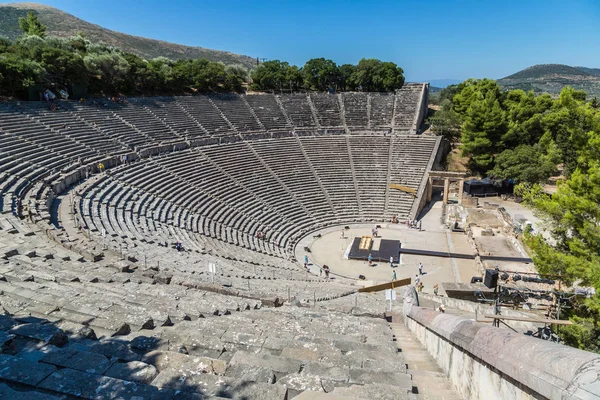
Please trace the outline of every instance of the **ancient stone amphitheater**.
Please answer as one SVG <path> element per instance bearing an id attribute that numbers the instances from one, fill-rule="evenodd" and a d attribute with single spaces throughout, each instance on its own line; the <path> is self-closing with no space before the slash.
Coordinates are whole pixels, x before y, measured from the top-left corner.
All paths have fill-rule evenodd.
<path id="1" fill-rule="evenodd" d="M 395 94 L 366 93 L 269 95 L 232 95 L 131 99 L 127 104 L 101 101 L 96 103 L 61 102 L 58 111 L 50 112 L 46 104 L 2 104 L 0 117 L 0 399 L 176 399 L 231 398 L 247 399 L 338 398 L 419 399 L 412 372 L 398 347 L 398 331 L 410 336 L 406 327 L 384 319 L 386 303 L 382 297 L 359 293 L 353 279 L 326 279 L 308 272 L 294 258 L 295 245 L 305 236 L 322 227 L 416 217 L 421 207 L 427 173 L 439 156 L 440 138 L 417 135 L 427 104 L 427 84 L 409 84 Z M 418 196 L 388 190 L 391 182 L 414 189 Z M 446 377 L 440 373 L 425 376 L 430 383 Z M 175 249 L 176 242 L 183 242 L 182 252 Z M 455 392 L 441 390 L 443 399 Z"/>

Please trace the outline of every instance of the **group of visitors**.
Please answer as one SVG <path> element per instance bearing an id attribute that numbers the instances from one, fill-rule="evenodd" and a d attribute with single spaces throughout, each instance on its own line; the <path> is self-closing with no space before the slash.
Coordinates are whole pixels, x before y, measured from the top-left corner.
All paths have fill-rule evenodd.
<path id="1" fill-rule="evenodd" d="M 407 225 L 408 227 L 414 229 L 418 229 L 420 232 L 422 229 L 422 220 L 416 221 L 418 220 L 411 220 L 409 217 L 407 220 Z"/>

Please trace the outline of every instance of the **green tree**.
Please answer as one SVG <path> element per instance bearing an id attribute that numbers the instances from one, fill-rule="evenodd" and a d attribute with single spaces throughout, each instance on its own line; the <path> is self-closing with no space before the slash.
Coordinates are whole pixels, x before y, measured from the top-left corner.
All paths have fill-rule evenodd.
<path id="1" fill-rule="evenodd" d="M 75 84 L 86 84 L 88 80 L 88 73 L 82 57 L 71 51 L 54 48 L 48 48 L 43 50 L 40 56 L 41 65 L 44 67 L 47 72 L 53 75 L 57 82 L 64 85 Z"/>
<path id="2" fill-rule="evenodd" d="M 460 121 L 455 113 L 452 109 L 452 101 L 446 98 L 442 102 L 439 110 L 435 111 L 433 115 L 429 119 L 431 126 L 432 132 L 437 135 L 441 135 L 454 142 L 460 135 Z"/>
<path id="3" fill-rule="evenodd" d="M 5 53 L 0 55 L 0 91 L 5 94 L 11 96 L 20 95 L 24 94 L 24 90 L 36 83 L 41 81 L 45 71 L 41 65 L 35 61 L 23 59 L 15 54 Z"/>
<path id="4" fill-rule="evenodd" d="M 502 92 L 501 88 L 494 80 L 486 79 L 470 79 L 459 84 L 456 88 L 457 92 L 452 99 L 454 110 L 462 121 L 466 116 L 469 108 L 473 102 L 486 97 L 489 92 L 491 97 L 501 102 L 502 100 Z"/>
<path id="5" fill-rule="evenodd" d="M 31 11 L 29 11 L 26 17 L 19 17 L 18 24 L 24 35 L 34 35 L 43 38 L 46 36 L 46 26 L 41 23 L 35 13 Z"/>
<path id="6" fill-rule="evenodd" d="M 122 54 L 114 52 L 108 53 L 95 53 L 87 54 L 84 58 L 84 63 L 87 69 L 92 76 L 92 88 L 96 90 L 100 93 L 104 91 L 115 93 L 122 89 L 123 84 L 129 70 L 129 64 Z"/>
<path id="7" fill-rule="evenodd" d="M 351 77 L 351 79 L 357 87 L 364 91 L 393 91 L 401 88 L 404 82 L 403 70 L 394 63 L 390 62 L 385 62 L 375 59 L 361 59 L 358 64 L 355 71 Z"/>
<path id="8" fill-rule="evenodd" d="M 323 58 L 315 58 L 317 59 L 312 59 L 307 62 L 302 69 L 302 75 L 303 73 L 305 87 L 312 90 L 325 91 L 331 88 L 336 88 L 339 82 L 339 71 L 337 65 L 331 60 Z"/>
<path id="9" fill-rule="evenodd" d="M 253 83 L 252 88 L 256 90 L 280 90 L 292 87 L 297 83 L 298 75 L 298 69 L 294 67 L 290 67 L 289 63 L 276 60 L 268 61 L 261 64 L 253 71 L 251 75 Z"/>
<path id="10" fill-rule="evenodd" d="M 575 325 L 561 330 L 567 343 L 579 348 L 600 352 L 600 160 L 591 161 L 589 168 L 577 169 L 568 180 L 560 185 L 556 193 L 551 196 L 543 195 L 528 196 L 544 218 L 555 245 L 551 245 L 540 235 L 528 235 L 527 241 L 534 254 L 533 258 L 539 272 L 550 274 L 560 274 L 566 283 L 594 287 L 597 294 L 589 298 L 576 298 L 575 307 L 569 314 Z"/>
<path id="11" fill-rule="evenodd" d="M 471 156 L 470 167 L 475 171 L 484 173 L 493 167 L 493 156 L 498 151 L 501 138 L 505 132 L 506 128 L 506 122 L 505 113 L 501 106 L 496 93 L 492 91 L 479 94 L 479 99 L 471 101 L 469 106 L 463 119 L 461 145 L 462 154 L 466 156 Z M 461 95 L 458 93 L 455 98 Z"/>
<path id="12" fill-rule="evenodd" d="M 508 149 L 495 156 L 495 166 L 489 173 L 492 177 L 505 180 L 513 179 L 517 183 L 525 182 L 530 183 L 539 183 L 548 179 L 556 170 L 557 160 L 554 158 L 543 153 L 538 145 L 521 145 L 514 149 Z"/>
<path id="13" fill-rule="evenodd" d="M 338 67 L 339 83 L 339 89 L 343 91 L 351 91 L 356 90 L 356 85 L 351 78 L 353 74 L 354 74 L 356 70 L 356 66 L 349 64 L 344 64 Z"/>

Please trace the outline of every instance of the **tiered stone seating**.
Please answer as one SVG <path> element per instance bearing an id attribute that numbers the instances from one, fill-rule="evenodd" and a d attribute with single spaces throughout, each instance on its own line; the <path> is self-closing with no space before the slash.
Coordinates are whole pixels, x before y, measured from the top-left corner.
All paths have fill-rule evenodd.
<path id="1" fill-rule="evenodd" d="M 352 158 L 353 170 L 356 181 L 362 215 L 367 219 L 378 220 L 382 219 L 382 210 L 385 210 L 385 203 L 386 193 L 388 189 L 387 180 L 389 172 L 389 165 L 390 137 L 375 137 L 375 141 L 371 137 L 349 136 L 350 151 Z"/>
<path id="2" fill-rule="evenodd" d="M 208 136 L 208 132 L 189 116 L 189 115 L 172 96 L 167 98 L 158 98 L 144 99 L 140 104 L 171 128 L 174 132 L 180 136 L 191 139 L 195 139 Z"/>
<path id="3" fill-rule="evenodd" d="M 235 94 L 219 94 L 210 97 L 214 104 L 234 127 L 238 132 L 259 131 L 263 131 L 264 127 L 260 123 L 255 116 L 252 111 L 242 99 L 241 97 Z"/>
<path id="4" fill-rule="evenodd" d="M 388 128 L 392 126 L 392 121 L 394 110 L 394 104 L 396 96 L 394 94 L 382 93 L 370 93 L 371 103 L 370 124 L 370 128 Z"/>
<path id="5" fill-rule="evenodd" d="M 396 136 L 392 138 L 393 143 L 391 156 L 390 169 L 390 182 L 418 190 L 438 141 L 437 137 L 423 137 L 404 135 L 406 136 Z M 387 213 L 390 217 L 394 215 L 399 216 L 404 216 L 408 214 L 413 204 L 414 200 L 411 194 L 397 190 L 391 190 L 388 195 L 389 197 Z"/>
<path id="6" fill-rule="evenodd" d="M 342 219 L 349 218 L 360 218 L 360 208 L 353 177 L 349 152 L 345 137 L 302 137 L 299 140 L 316 172 L 322 185 L 331 201 L 336 214 Z"/>
<path id="7" fill-rule="evenodd" d="M 316 123 L 313 117 L 312 111 L 306 94 L 292 94 L 288 95 L 284 95 L 278 96 L 285 111 L 294 127 L 299 128 L 316 128 Z"/>
<path id="8" fill-rule="evenodd" d="M 351 126 L 366 129 L 383 104 L 369 104 L 369 94 L 337 95 L 305 95 L 207 96 L 129 100 L 129 104 L 60 103 L 59 111 L 49 112 L 43 103 L 0 109 L 0 205 L 0 352 L 0 398 L 131 398 L 164 399 L 233 398 L 289 399 L 307 390 L 354 398 L 406 399 L 413 385 L 382 314 L 382 301 L 358 295 L 354 281 L 340 277 L 331 280 L 313 275 L 292 259 L 297 241 L 312 230 L 329 225 L 407 216 L 416 201 L 409 195 L 389 192 L 389 182 L 419 188 L 438 140 L 416 136 L 328 135 L 321 131 L 277 132 L 286 129 Z M 26 221 L 15 200 L 24 200 L 34 212 Z M 109 170 L 97 174 L 97 160 L 105 161 Z M 173 140 L 189 142 L 181 146 L 163 146 Z M 383 116 L 380 128 L 391 127 L 392 109 L 387 126 Z M 125 161 L 119 155 L 132 153 L 136 156 Z M 66 188 L 72 193 L 53 201 Z M 183 251 L 173 248 L 177 241 L 183 242 Z M 208 271 L 209 264 L 216 264 L 216 274 Z"/>
<path id="9" fill-rule="evenodd" d="M 257 94 L 253 95 L 243 96 L 263 126 L 267 130 L 290 130 L 291 128 L 276 99 L 275 96 L 268 94 Z"/>
<path id="10" fill-rule="evenodd" d="M 156 117 L 144 107 L 128 104 L 124 105 L 116 104 L 111 108 L 115 114 L 127 123 L 141 132 L 142 132 L 157 143 L 173 141 L 181 139 L 176 132 L 170 129 L 163 121 Z"/>
<path id="11" fill-rule="evenodd" d="M 344 110 L 346 125 L 351 129 L 364 129 L 368 127 L 369 123 L 368 107 L 369 97 L 369 93 L 342 93 L 341 97 L 344 103 Z"/>
<path id="12" fill-rule="evenodd" d="M 396 95 L 396 100 L 394 120 L 394 128 L 396 132 L 408 132 L 415 131 L 419 128 L 415 124 L 415 119 L 421 105 L 420 102 L 421 96 L 423 89 L 423 84 L 406 84 L 398 91 L 398 95 Z"/>
<path id="13" fill-rule="evenodd" d="M 222 136 L 235 134 L 235 132 L 230 124 L 221 112 L 207 96 L 196 96 L 192 97 L 178 97 L 177 100 L 190 116 L 192 116 L 202 127 L 206 131 L 214 135 Z"/>
<path id="14" fill-rule="evenodd" d="M 107 136 L 116 141 L 122 143 L 132 149 L 142 147 L 152 143 L 152 139 L 138 130 L 131 126 L 126 124 L 123 120 L 116 116 L 109 108 L 102 105 L 93 105 L 73 104 L 72 111 L 75 116 L 85 122 L 93 128 L 100 130 L 102 134 Z"/>
<path id="15" fill-rule="evenodd" d="M 320 126 L 325 127 L 341 127 L 343 126 L 339 101 L 337 95 L 318 93 L 311 93 L 310 98 L 315 107 Z"/>
<path id="16" fill-rule="evenodd" d="M 72 139 L 89 147 L 93 148 L 102 154 L 117 154 L 127 149 L 127 147 L 106 135 L 98 129 L 94 129 L 90 125 L 75 117 L 71 112 L 67 111 L 72 108 L 70 104 L 66 103 L 61 107 L 67 110 L 59 109 L 56 111 L 52 112 L 44 108 L 30 110 L 29 115 L 44 125 Z M 90 131 L 97 133 L 90 136 Z"/>

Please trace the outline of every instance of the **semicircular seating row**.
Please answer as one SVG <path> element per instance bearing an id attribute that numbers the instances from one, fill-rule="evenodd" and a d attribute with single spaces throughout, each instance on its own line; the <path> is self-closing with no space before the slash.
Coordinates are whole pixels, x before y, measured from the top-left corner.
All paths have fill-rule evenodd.
<path id="1" fill-rule="evenodd" d="M 263 254 L 283 258 L 292 257 L 294 244 L 309 232 L 327 226 L 362 221 L 382 221 L 394 215 L 403 220 L 408 216 L 414 202 L 410 194 L 389 189 L 389 183 L 397 183 L 418 190 L 438 139 L 408 135 L 389 137 L 363 136 L 331 136 L 295 137 L 241 142 L 186 150 L 133 163 L 97 180 L 82 193 L 78 208 L 86 227 L 97 233 L 103 230 L 113 237 L 131 236 L 140 239 L 145 237 L 169 243 L 178 239 L 200 251 L 227 252 L 215 239 Z M 249 253 L 230 255 L 242 259 L 253 258 Z M 229 250 L 238 254 L 240 249 Z"/>

